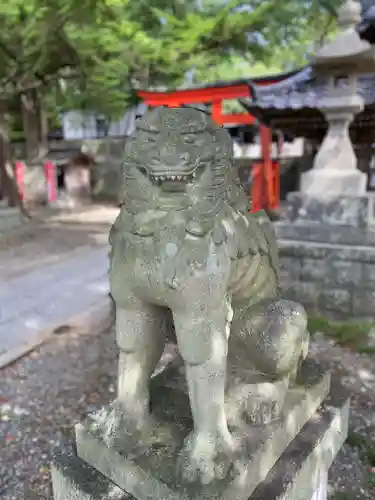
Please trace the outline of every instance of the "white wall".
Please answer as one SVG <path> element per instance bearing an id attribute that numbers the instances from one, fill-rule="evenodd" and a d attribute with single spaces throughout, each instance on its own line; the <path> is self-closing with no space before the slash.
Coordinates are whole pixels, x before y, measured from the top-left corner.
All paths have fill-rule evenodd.
<path id="1" fill-rule="evenodd" d="M 86 112 L 78 111 L 69 111 L 62 114 L 62 122 L 63 138 L 67 140 L 76 140 L 81 139 L 96 138 L 97 133 L 96 130 L 96 120 L 95 116 Z"/>
<path id="2" fill-rule="evenodd" d="M 303 156 L 304 139 L 297 139 L 292 142 L 285 142 L 283 145 L 282 152 L 279 154 L 277 150 L 277 144 L 273 143 L 271 150 L 271 157 L 277 159 L 284 159 Z M 261 148 L 260 144 L 239 144 L 234 141 L 234 159 L 242 159 L 246 158 L 253 159 L 257 159 L 261 158 Z"/>
<path id="3" fill-rule="evenodd" d="M 63 113 L 61 117 L 62 122 L 63 138 L 67 140 L 95 139 L 103 136 L 98 125 L 98 116 L 93 113 L 73 110 Z M 127 136 L 133 132 L 135 127 L 135 120 L 137 116 L 142 116 L 148 107 L 143 103 L 140 103 L 126 112 L 121 120 L 114 122 L 110 122 L 108 132 L 108 137 L 120 137 Z"/>

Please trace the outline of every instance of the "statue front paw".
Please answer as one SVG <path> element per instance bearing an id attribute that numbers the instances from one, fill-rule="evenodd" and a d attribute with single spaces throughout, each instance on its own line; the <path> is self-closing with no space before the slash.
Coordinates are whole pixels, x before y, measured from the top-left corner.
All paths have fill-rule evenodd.
<path id="1" fill-rule="evenodd" d="M 282 402 L 276 399 L 270 399 L 266 397 L 257 396 L 253 397 L 250 397 L 244 406 L 244 411 L 243 411 L 245 422 L 260 425 L 264 425 L 269 424 L 274 421 L 280 418 L 282 411 L 283 407 Z"/>
<path id="2" fill-rule="evenodd" d="M 285 398 L 288 386 L 288 379 L 280 379 L 282 380 L 271 382 L 261 382 L 250 384 L 242 384 L 229 390 L 227 394 L 226 407 L 226 413 L 229 425 L 233 428 L 240 427 L 244 425 L 252 424 L 263 425 L 268 424 L 282 417 Z"/>
<path id="3" fill-rule="evenodd" d="M 91 415 L 91 432 L 101 438 L 108 447 L 123 447 L 133 443 L 137 438 L 143 427 L 145 422 L 144 416 L 135 412 L 128 412 L 116 399 L 108 407 L 104 407 L 96 413 Z"/>
<path id="4" fill-rule="evenodd" d="M 198 482 L 205 486 L 215 480 L 222 480 L 226 478 L 230 472 L 233 464 L 234 454 L 234 443 L 229 433 L 217 435 L 198 433 L 193 433 L 186 439 L 185 444 L 180 453 L 179 461 L 178 465 L 179 473 L 183 481 L 189 483 Z"/>

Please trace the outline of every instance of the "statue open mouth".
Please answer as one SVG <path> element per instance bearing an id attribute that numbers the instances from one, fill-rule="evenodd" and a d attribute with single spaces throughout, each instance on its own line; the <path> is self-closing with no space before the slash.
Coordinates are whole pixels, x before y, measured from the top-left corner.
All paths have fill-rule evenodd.
<path id="1" fill-rule="evenodd" d="M 176 174 L 163 174 L 159 175 L 150 175 L 151 182 L 158 185 L 164 193 L 165 192 L 176 193 L 185 192 L 188 185 L 190 183 L 195 179 L 195 174 L 186 175 Z"/>
<path id="2" fill-rule="evenodd" d="M 159 187 L 166 192 L 185 192 L 188 185 L 198 180 L 204 170 L 204 166 L 202 165 L 187 172 L 181 172 L 176 169 L 167 171 L 160 170 L 158 171 L 143 167 L 138 167 L 138 170 L 145 176 L 155 185 Z"/>
<path id="3" fill-rule="evenodd" d="M 150 173 L 149 177 L 152 183 L 158 185 L 163 192 L 172 193 L 180 193 L 185 192 L 188 185 L 192 183 L 196 180 L 197 175 L 196 170 L 192 172 L 187 174 L 177 173 L 167 172 L 169 173 Z"/>
<path id="4" fill-rule="evenodd" d="M 192 182 L 196 177 L 196 172 L 194 172 L 189 174 L 165 173 L 150 173 L 150 179 L 155 182 L 173 181 L 182 182 Z"/>

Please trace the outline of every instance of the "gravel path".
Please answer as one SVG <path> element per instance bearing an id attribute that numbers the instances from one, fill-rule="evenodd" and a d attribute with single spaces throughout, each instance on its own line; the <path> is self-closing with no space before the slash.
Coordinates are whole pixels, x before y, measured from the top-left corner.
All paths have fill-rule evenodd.
<path id="1" fill-rule="evenodd" d="M 62 448 L 68 449 L 74 422 L 82 418 L 87 412 L 95 410 L 113 398 L 116 369 L 116 352 L 113 331 L 85 335 L 72 331 L 54 337 L 31 355 L 1 372 L 0 395 L 0 496 L 2 500 L 52 500 L 49 478 L 49 462 L 54 453 Z M 313 342 L 312 353 L 341 376 L 352 394 L 352 425 L 369 439 L 375 424 L 375 369 L 374 358 L 364 355 L 359 356 L 336 346 L 321 337 L 317 337 Z M 375 498 L 367 486 L 367 465 L 362 461 L 356 448 L 345 445 L 331 472 L 330 488 L 331 494 L 344 491 L 352 495 L 340 498 L 365 500 Z"/>
<path id="2" fill-rule="evenodd" d="M 351 406 L 349 435 L 355 435 L 357 440 L 359 436 L 375 451 L 375 355 L 358 354 L 337 345 L 331 340 L 325 338 L 321 335 L 316 335 L 311 346 L 312 355 L 333 373 L 340 377 L 342 384 L 350 390 Z M 330 475 L 330 493 L 338 500 L 375 500 L 375 488 L 370 486 L 369 480 L 370 472 L 370 464 L 365 461 L 359 448 L 349 444 L 350 440 L 343 447 L 337 460 L 333 464 Z"/>
<path id="3" fill-rule="evenodd" d="M 49 483 L 49 462 L 54 453 L 64 446 L 68 446 L 67 441 L 72 435 L 72 427 L 75 421 L 82 418 L 89 411 L 98 408 L 113 396 L 116 365 L 114 361 L 116 354 L 113 335 L 109 332 L 84 336 L 76 332 L 67 332 L 53 338 L 50 342 L 16 364 L 3 370 L 1 374 L 0 397 L 1 404 L 0 433 L 0 499 L 5 500 L 43 500 L 52 498 Z"/>

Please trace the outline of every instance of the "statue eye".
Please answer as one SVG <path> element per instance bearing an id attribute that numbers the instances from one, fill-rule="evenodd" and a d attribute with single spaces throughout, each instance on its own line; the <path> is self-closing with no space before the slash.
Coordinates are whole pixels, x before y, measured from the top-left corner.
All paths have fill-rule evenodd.
<path id="1" fill-rule="evenodd" d="M 196 136 L 194 135 L 185 135 L 184 138 L 184 142 L 190 144 L 194 143 L 196 140 Z"/>
<path id="2" fill-rule="evenodd" d="M 138 170 L 142 175 L 147 176 L 148 174 L 147 170 L 145 170 L 147 169 L 141 166 L 140 166 L 136 168 L 138 169 Z"/>

